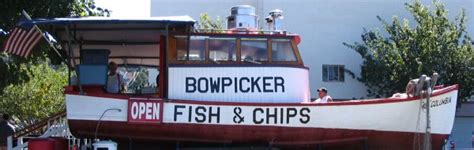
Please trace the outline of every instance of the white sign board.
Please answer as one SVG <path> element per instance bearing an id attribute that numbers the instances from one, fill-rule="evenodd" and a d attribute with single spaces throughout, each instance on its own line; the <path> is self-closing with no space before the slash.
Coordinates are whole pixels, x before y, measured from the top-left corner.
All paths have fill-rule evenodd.
<path id="1" fill-rule="evenodd" d="M 304 68 L 288 67 L 169 67 L 168 97 L 171 99 L 230 102 L 256 102 L 279 103 L 291 103 L 308 102 L 310 98 L 308 69 Z"/>

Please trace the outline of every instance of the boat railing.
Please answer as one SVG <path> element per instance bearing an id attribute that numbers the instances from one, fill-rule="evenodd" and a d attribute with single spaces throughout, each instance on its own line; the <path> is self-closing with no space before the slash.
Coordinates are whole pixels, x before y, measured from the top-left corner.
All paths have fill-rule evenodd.
<path id="1" fill-rule="evenodd" d="M 17 131 L 14 135 L 7 138 L 7 142 L 8 150 L 18 150 L 23 149 L 28 147 L 28 142 L 24 142 L 27 140 L 37 138 L 45 138 L 54 136 L 65 137 L 69 138 L 71 135 L 68 129 L 66 115 L 66 111 L 64 110 L 60 112 L 31 125 Z M 18 142 L 14 148 L 13 146 L 13 141 L 15 140 Z"/>
<path id="2" fill-rule="evenodd" d="M 24 128 L 19 130 L 14 134 L 13 139 L 17 139 L 19 137 L 25 136 L 33 134 L 41 134 L 51 126 L 53 125 L 65 123 L 66 111 L 64 110 L 62 111 L 42 120 L 37 123 L 35 123 Z"/>
<path id="3" fill-rule="evenodd" d="M 272 34 L 283 35 L 287 35 L 288 33 L 287 31 L 275 30 L 257 30 L 239 29 L 195 29 L 195 32 L 198 33 L 225 33 L 242 34 Z"/>

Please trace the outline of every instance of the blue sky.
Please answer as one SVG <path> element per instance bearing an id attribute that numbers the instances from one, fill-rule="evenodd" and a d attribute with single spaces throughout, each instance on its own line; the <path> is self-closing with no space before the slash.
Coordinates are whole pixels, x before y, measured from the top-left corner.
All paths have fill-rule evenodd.
<path id="1" fill-rule="evenodd" d="M 128 0 L 95 0 L 96 6 L 112 10 L 111 17 L 150 17 L 150 0 L 132 0 L 134 1 Z"/>

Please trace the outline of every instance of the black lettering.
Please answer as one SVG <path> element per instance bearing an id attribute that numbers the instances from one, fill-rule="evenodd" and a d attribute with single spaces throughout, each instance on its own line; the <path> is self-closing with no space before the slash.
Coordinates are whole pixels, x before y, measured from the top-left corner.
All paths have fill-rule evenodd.
<path id="1" fill-rule="evenodd" d="M 445 98 L 444 102 L 445 100 L 445 104 L 447 104 L 451 102 L 451 98 L 449 97 L 450 98 Z"/>
<path id="2" fill-rule="evenodd" d="M 225 93 L 225 88 L 226 86 L 230 86 L 232 83 L 232 79 L 228 77 L 222 77 L 222 93 Z"/>
<path id="3" fill-rule="evenodd" d="M 434 101 L 434 107 L 435 107 L 439 106 L 439 102 L 441 101 Z"/>
<path id="4" fill-rule="evenodd" d="M 253 89 L 258 89 L 258 92 L 261 92 L 260 86 L 259 86 L 258 82 L 260 79 L 260 77 L 254 78 L 253 76 L 251 79 L 251 85 L 252 89 L 251 87 L 252 93 L 256 91 Z"/>
<path id="5" fill-rule="evenodd" d="M 237 85 L 238 81 L 237 83 L 237 77 L 234 77 L 234 83 L 233 81 L 234 85 L 234 93 L 238 93 L 238 83 Z"/>
<path id="6" fill-rule="evenodd" d="M 278 92 L 278 86 L 280 86 L 282 90 L 283 94 L 285 91 L 284 82 L 284 78 L 280 77 L 274 77 L 274 83 L 275 89 L 274 87 L 275 92 Z"/>
<path id="7" fill-rule="evenodd" d="M 240 91 L 244 93 L 246 93 L 250 91 L 250 87 L 248 87 L 245 89 L 243 89 L 243 80 L 246 80 L 248 84 L 249 81 L 250 83 L 250 79 L 246 77 L 242 77 L 239 82 L 240 84 Z"/>
<path id="8" fill-rule="evenodd" d="M 181 105 L 175 105 L 174 110 L 174 121 L 177 121 L 177 117 L 178 115 L 182 115 L 183 113 L 179 111 L 178 113 L 178 108 L 185 108 L 185 106 Z"/>
<path id="9" fill-rule="evenodd" d="M 196 87 L 195 83 L 196 85 L 196 80 L 194 78 L 190 77 L 186 77 L 186 93 L 192 93 L 196 91 Z"/>
<path id="10" fill-rule="evenodd" d="M 192 119 L 191 115 L 192 117 L 192 106 L 189 106 L 188 117 L 188 122 L 191 122 L 191 117 Z"/>
<path id="11" fill-rule="evenodd" d="M 280 124 L 283 124 L 284 116 L 284 108 L 280 108 Z"/>
<path id="12" fill-rule="evenodd" d="M 278 123 L 277 122 L 277 112 L 278 108 L 274 108 L 274 112 L 272 115 L 270 112 L 271 109 L 270 108 L 266 108 L 266 122 L 268 125 L 270 121 L 269 121 L 272 117 L 274 121 L 274 124 Z"/>
<path id="13" fill-rule="evenodd" d="M 206 113 L 205 115 L 206 109 L 206 108 L 201 106 L 197 106 L 199 107 L 196 107 L 195 112 L 197 116 L 195 118 L 196 122 L 203 123 L 201 122 L 205 122 L 206 118 Z"/>
<path id="14" fill-rule="evenodd" d="M 262 115 L 264 111 L 262 108 L 257 108 L 253 110 L 253 121 L 255 124 L 259 124 L 263 123 L 264 119 L 262 118 L 259 119 L 261 120 L 257 120 L 257 111 L 259 111 Z"/>
<path id="15" fill-rule="evenodd" d="M 218 78 L 214 80 L 212 79 L 214 78 L 210 78 L 210 85 L 211 93 L 219 93 L 219 89 L 221 88 L 219 88 L 220 82 L 219 78 Z"/>
<path id="16" fill-rule="evenodd" d="M 300 115 L 303 117 L 299 119 L 301 123 L 304 123 L 305 124 L 309 122 L 310 120 L 310 115 L 309 117 L 310 109 L 308 108 L 302 108 L 300 111 Z"/>
<path id="17" fill-rule="evenodd" d="M 286 120 L 288 125 L 290 123 L 290 119 L 296 116 L 297 112 L 297 109 L 295 108 L 287 108 L 287 117 Z"/>
<path id="18" fill-rule="evenodd" d="M 203 77 L 202 77 L 198 79 L 198 91 L 201 93 L 207 93 L 209 87 L 208 86 L 208 79 Z M 204 81 L 204 89 L 201 87 L 203 86 L 202 81 Z"/>
<path id="19" fill-rule="evenodd" d="M 215 117 L 216 117 L 217 123 L 220 123 L 220 107 L 217 107 L 217 112 L 213 113 L 213 107 L 209 107 L 209 123 L 212 123 L 212 118 Z"/>
<path id="20" fill-rule="evenodd" d="M 240 78 L 236 77 L 230 78 L 232 77 L 208 77 L 210 78 L 202 77 L 198 78 L 188 77 L 185 78 L 185 93 L 192 93 L 196 92 L 203 93 L 211 92 L 209 93 L 225 93 L 225 89 L 228 87 L 234 86 L 234 93 L 239 93 L 239 91 L 243 93 L 250 93 L 248 92 L 257 93 L 261 93 L 261 92 L 265 93 L 280 92 L 278 91 L 285 92 L 285 88 L 284 84 L 285 82 L 283 77 L 277 77 L 266 76 L 262 77 L 244 77 Z M 260 79 L 262 80 L 260 84 Z M 272 83 L 272 79 L 273 81 L 273 86 Z"/>
<path id="21" fill-rule="evenodd" d="M 273 79 L 273 77 L 264 77 L 262 78 L 263 82 L 263 92 L 272 92 L 274 91 L 270 88 L 271 84 L 269 80 Z"/>

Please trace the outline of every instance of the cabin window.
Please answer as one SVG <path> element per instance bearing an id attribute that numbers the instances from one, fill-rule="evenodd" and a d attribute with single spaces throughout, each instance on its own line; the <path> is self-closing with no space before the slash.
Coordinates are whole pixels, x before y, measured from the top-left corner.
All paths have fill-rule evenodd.
<path id="1" fill-rule="evenodd" d="M 207 37 L 205 36 L 191 36 L 190 39 L 189 56 L 189 60 L 205 60 L 205 41 Z"/>
<path id="2" fill-rule="evenodd" d="M 176 40 L 176 50 L 177 54 L 176 59 L 179 60 L 187 60 L 187 47 L 188 41 L 186 36 L 175 36 Z"/>
<path id="3" fill-rule="evenodd" d="M 123 82 L 124 88 L 122 93 L 131 94 L 150 94 L 157 93 L 158 84 L 157 82 L 157 78 L 159 74 L 159 70 L 155 67 L 141 66 L 120 66 L 122 67 L 118 67 L 117 71 L 121 76 L 122 77 L 121 81 Z"/>
<path id="4" fill-rule="evenodd" d="M 272 42 L 272 60 L 275 61 L 296 61 L 296 57 L 293 50 L 291 43 L 292 42 L 288 39 L 273 39 Z"/>
<path id="5" fill-rule="evenodd" d="M 236 39 L 234 38 L 211 38 L 209 41 L 209 58 L 214 61 L 236 61 Z"/>
<path id="6" fill-rule="evenodd" d="M 176 36 L 176 40 L 177 60 L 186 60 L 201 61 L 205 60 L 205 47 L 206 39 L 209 37 L 205 36 L 191 36 L 190 38 L 189 45 L 189 49 L 187 49 L 188 41 L 186 36 Z"/>
<path id="7" fill-rule="evenodd" d="M 242 38 L 241 41 L 241 57 L 242 61 L 257 61 L 261 62 L 264 61 L 268 61 L 267 41 L 265 38 Z"/>
<path id="8" fill-rule="evenodd" d="M 323 77 L 323 81 L 326 82 L 344 82 L 344 65 L 323 65 L 322 75 Z"/>

